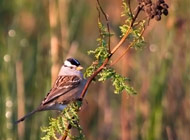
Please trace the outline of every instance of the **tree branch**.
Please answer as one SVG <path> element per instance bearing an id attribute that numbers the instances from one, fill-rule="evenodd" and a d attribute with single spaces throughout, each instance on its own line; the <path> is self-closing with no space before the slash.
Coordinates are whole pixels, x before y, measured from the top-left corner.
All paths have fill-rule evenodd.
<path id="1" fill-rule="evenodd" d="M 111 55 L 113 55 L 119 48 L 124 42 L 128 36 L 131 30 L 131 26 L 126 32 L 126 33 L 119 42 L 114 48 L 111 52 Z"/>
<path id="2" fill-rule="evenodd" d="M 91 75 L 87 82 L 82 92 L 80 97 L 83 99 L 88 88 L 93 79 L 97 76 L 99 72 L 101 72 L 104 67 L 108 64 L 110 57 L 106 58 L 108 59 L 105 59 L 104 63 L 92 74 L 92 77 Z"/>
<path id="3" fill-rule="evenodd" d="M 135 22 L 139 14 L 143 7 L 143 6 L 138 5 L 137 7 L 137 11 L 131 23 L 131 27 L 133 27 L 133 25 Z"/>
<path id="4" fill-rule="evenodd" d="M 108 48 L 109 54 L 111 50 L 110 45 L 111 40 L 110 39 L 110 27 L 108 17 L 104 11 L 99 1 L 100 0 L 97 0 L 97 4 L 100 9 L 100 10 L 104 16 L 104 17 L 106 21 L 107 30 L 109 34 L 108 37 Z"/>
<path id="5" fill-rule="evenodd" d="M 110 66 L 112 66 L 118 62 L 128 51 L 136 42 L 138 39 L 136 39 L 136 40 L 129 44 L 129 45 L 125 50 L 122 55 L 118 57 L 115 61 L 110 64 Z M 140 34 L 139 38 L 142 37 L 143 34 L 145 30 L 145 28 L 143 28 L 141 32 L 141 36 Z"/>
<path id="6" fill-rule="evenodd" d="M 134 18 L 133 15 L 131 8 L 131 2 L 130 4 L 131 0 L 126 0 L 128 5 L 129 9 L 132 19 Z"/>
<path id="7" fill-rule="evenodd" d="M 131 29 L 132 29 L 135 22 L 139 14 L 142 9 L 142 5 L 141 8 L 139 5 L 137 8 L 137 11 L 133 19 L 132 20 L 132 21 L 129 28 L 125 34 L 119 42 L 113 49 L 110 53 L 109 51 L 109 56 L 105 59 L 102 65 L 91 75 L 87 81 L 87 82 L 81 94 L 80 98 L 82 98 L 83 99 L 88 88 L 93 79 L 97 76 L 108 63 L 113 54 L 114 54 L 125 41 L 131 31 Z M 97 0 L 97 2 L 99 6 L 101 11 L 104 15 L 107 20 L 107 17 L 101 6 L 99 2 L 99 0 Z"/>
<path id="8" fill-rule="evenodd" d="M 118 62 L 128 51 L 133 45 L 135 42 L 132 42 L 125 50 L 122 55 L 118 57 L 115 61 L 110 64 L 110 66 L 112 66 Z"/>
<path id="9" fill-rule="evenodd" d="M 98 8 L 99 16 L 99 20 L 100 18 L 100 14 L 99 10 L 100 8 L 100 10 L 104 16 L 106 20 L 107 27 L 108 33 L 109 31 L 108 47 L 108 51 L 109 55 L 104 61 L 102 65 L 89 77 L 81 94 L 80 98 L 83 99 L 85 96 L 87 90 L 93 79 L 105 68 L 113 54 L 117 51 L 122 44 L 123 44 L 130 33 L 133 26 L 139 14 L 142 9 L 142 8 L 138 6 L 137 12 L 136 13 L 133 19 L 132 20 L 132 21 L 129 28 L 126 32 L 125 34 L 119 42 L 113 49 L 111 52 L 110 45 L 110 29 L 109 25 L 108 18 L 101 6 L 99 0 L 97 0 L 97 2 L 99 9 Z M 123 56 L 134 43 L 135 41 L 129 45 L 125 52 L 117 59 L 115 63 Z M 67 136 L 67 131 L 65 131 L 65 133 L 62 138 L 62 140 L 66 140 Z M 72 129 L 70 128 L 72 127 L 68 128 L 68 129 Z"/>

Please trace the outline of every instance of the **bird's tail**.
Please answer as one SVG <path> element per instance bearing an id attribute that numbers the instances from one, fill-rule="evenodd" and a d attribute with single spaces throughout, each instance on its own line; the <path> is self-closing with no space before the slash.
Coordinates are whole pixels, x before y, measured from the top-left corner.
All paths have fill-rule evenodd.
<path id="1" fill-rule="evenodd" d="M 15 124 L 17 124 L 23 121 L 28 117 L 39 111 L 39 109 L 35 109 L 37 110 L 34 110 L 31 112 L 27 114 L 15 122 Z"/>

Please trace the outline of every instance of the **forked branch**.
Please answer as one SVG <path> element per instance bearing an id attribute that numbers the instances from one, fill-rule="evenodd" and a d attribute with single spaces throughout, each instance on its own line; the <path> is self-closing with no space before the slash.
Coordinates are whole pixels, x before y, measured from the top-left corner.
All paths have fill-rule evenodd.
<path id="1" fill-rule="evenodd" d="M 136 14 L 134 16 L 134 18 L 133 18 L 129 28 L 128 29 L 125 34 L 121 39 L 117 45 L 110 51 L 109 50 L 109 54 L 108 56 L 104 61 L 100 67 L 91 75 L 87 81 L 87 82 L 82 92 L 80 97 L 83 99 L 85 96 L 85 94 L 88 88 L 92 81 L 104 68 L 104 66 L 105 68 L 107 64 L 108 65 L 110 59 L 113 55 L 121 46 L 125 41 L 126 39 L 129 35 L 137 18 L 139 14 L 142 9 L 142 8 L 138 6 Z M 109 28 L 107 28 L 110 35 L 110 33 L 109 24 L 107 16 L 104 11 L 100 4 L 99 0 L 97 0 L 98 7 L 99 7 L 104 16 L 106 21 L 107 21 L 107 27 Z M 109 48 L 110 50 L 110 45 Z M 108 37 L 110 38 L 110 36 Z M 110 41 L 110 39 L 108 40 Z"/>
<path id="2" fill-rule="evenodd" d="M 127 0 L 128 7 L 123 0 L 124 11 L 123 15 L 129 18 L 125 20 L 125 25 L 120 26 L 122 34 L 122 37 L 118 43 L 111 50 L 110 38 L 111 34 L 110 33 L 110 27 L 108 17 L 100 4 L 99 0 L 95 0 L 97 1 L 98 17 L 100 34 L 100 38 L 98 38 L 99 44 L 96 50 L 92 51 L 91 49 L 90 53 L 93 53 L 96 59 L 92 64 L 86 71 L 88 79 L 82 92 L 79 100 L 83 100 L 90 85 L 93 80 L 98 77 L 100 81 L 104 81 L 110 78 L 115 88 L 116 93 L 120 92 L 124 89 L 129 93 L 136 94 L 136 91 L 131 87 L 125 84 L 126 80 L 126 77 L 124 77 L 119 74 L 113 69 L 110 67 L 115 64 L 127 53 L 130 48 L 134 47 L 140 47 L 144 44 L 144 39 L 142 36 L 145 30 L 145 20 L 137 20 L 138 16 L 143 10 L 148 17 L 147 21 L 148 20 L 155 18 L 156 21 L 161 20 L 161 15 L 168 15 L 168 6 L 165 2 L 160 0 L 160 3 L 156 3 L 151 1 L 139 0 L 136 10 L 135 14 L 133 14 L 131 8 L 130 4 L 130 0 Z M 70 131 L 71 127 L 76 127 L 75 122 L 79 125 L 79 119 L 77 114 L 82 103 L 81 101 L 79 106 L 78 104 L 75 108 L 71 106 L 73 104 L 68 104 L 67 111 L 64 112 L 73 114 L 67 117 L 66 123 L 69 123 L 69 127 L 66 126 L 62 135 L 63 135 L 61 139 L 64 140 L 70 135 Z M 127 40 L 128 45 L 125 49 L 123 53 L 119 54 L 119 56 L 111 63 L 109 63 L 111 58 L 124 43 Z M 100 16 L 102 14 L 106 22 L 106 29 L 102 24 Z M 74 116 L 75 119 L 74 122 L 70 121 L 70 116 Z M 83 130 L 77 126 L 78 130 Z M 72 102 L 75 103 L 77 102 Z"/>

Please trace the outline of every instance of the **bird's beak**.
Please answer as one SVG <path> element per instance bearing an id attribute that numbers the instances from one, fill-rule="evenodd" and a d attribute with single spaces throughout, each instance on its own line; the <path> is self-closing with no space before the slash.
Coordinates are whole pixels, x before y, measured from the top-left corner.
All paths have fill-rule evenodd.
<path id="1" fill-rule="evenodd" d="M 79 71 L 83 69 L 83 67 L 82 66 L 78 66 L 76 69 Z"/>

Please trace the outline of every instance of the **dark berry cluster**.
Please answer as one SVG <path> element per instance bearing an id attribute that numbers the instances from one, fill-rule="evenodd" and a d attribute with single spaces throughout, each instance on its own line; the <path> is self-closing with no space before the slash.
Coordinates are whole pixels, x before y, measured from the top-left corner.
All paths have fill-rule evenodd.
<path id="1" fill-rule="evenodd" d="M 168 10 L 169 6 L 166 4 L 164 0 L 156 0 L 156 2 L 152 2 L 152 0 L 138 0 L 139 4 L 139 5 L 145 12 L 148 16 L 150 19 L 154 19 L 153 18 L 158 21 L 161 20 L 161 16 L 163 13 L 166 17 L 168 14 Z"/>

